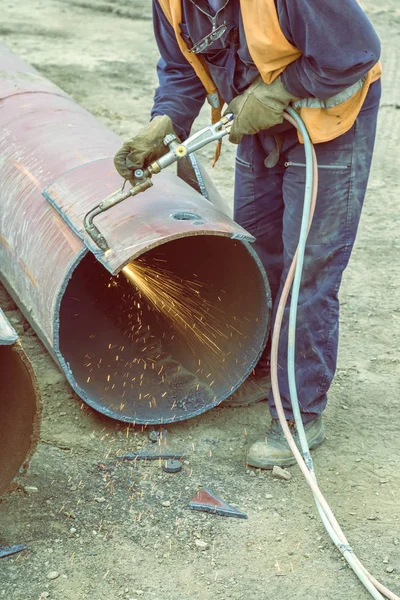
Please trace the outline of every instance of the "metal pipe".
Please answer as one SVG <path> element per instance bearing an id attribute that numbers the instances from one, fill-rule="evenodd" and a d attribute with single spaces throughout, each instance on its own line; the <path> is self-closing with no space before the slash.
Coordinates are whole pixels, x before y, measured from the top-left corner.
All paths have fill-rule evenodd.
<path id="1" fill-rule="evenodd" d="M 26 355 L 15 331 L 0 308 L 0 494 L 4 493 L 9 489 L 14 478 L 17 474 L 23 474 L 27 469 L 30 459 L 36 448 L 39 436 L 41 409 L 41 398 L 32 366 Z"/>
<path id="2" fill-rule="evenodd" d="M 113 157 L 122 140 L 36 71 L 0 44 L 0 274 L 4 284 L 65 374 L 72 387 L 85 402 L 106 415 L 128 422 L 157 423 L 183 420 L 208 410 L 228 397 L 248 375 L 256 363 L 266 342 L 271 303 L 268 283 L 261 265 L 251 245 L 252 237 L 220 210 L 221 202 L 217 201 L 218 208 L 171 172 L 166 171 L 154 177 L 154 185 L 144 193 L 119 204 L 96 217 L 96 227 L 108 242 L 109 250 L 104 253 L 86 233 L 83 220 L 87 213 L 122 185 L 113 165 Z M 161 265 L 172 275 L 172 281 L 197 282 L 201 289 L 198 303 L 210 307 L 205 319 L 209 327 L 212 351 L 202 352 L 208 346 L 190 348 L 182 331 L 175 331 L 170 322 L 118 273 L 140 257 L 149 265 Z M 139 311 L 143 327 L 140 333 L 132 324 L 137 322 Z"/>

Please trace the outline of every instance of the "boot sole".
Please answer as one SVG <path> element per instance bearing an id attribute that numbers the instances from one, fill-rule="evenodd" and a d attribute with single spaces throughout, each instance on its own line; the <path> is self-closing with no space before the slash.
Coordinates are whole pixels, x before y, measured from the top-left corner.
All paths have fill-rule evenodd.
<path id="1" fill-rule="evenodd" d="M 290 456 L 284 459 L 276 459 L 272 462 L 261 461 L 253 460 L 250 463 L 247 459 L 246 465 L 254 468 L 258 468 L 266 470 L 272 470 L 274 466 L 287 467 L 294 466 L 297 462 L 294 456 Z M 315 441 L 310 444 L 310 450 L 313 450 L 317 448 L 322 445 L 325 440 L 325 434 L 326 433 L 322 432 L 322 438 L 317 437 Z"/>

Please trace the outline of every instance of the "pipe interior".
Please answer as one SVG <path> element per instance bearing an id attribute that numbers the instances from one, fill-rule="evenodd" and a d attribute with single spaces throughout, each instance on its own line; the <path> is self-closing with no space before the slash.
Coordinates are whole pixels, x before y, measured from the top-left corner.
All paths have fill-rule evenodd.
<path id="1" fill-rule="evenodd" d="M 247 247 L 239 241 L 224 237 L 199 235 L 170 241 L 142 255 L 132 267 L 141 269 L 141 287 L 127 280 L 123 272 L 114 278 L 89 252 L 76 268 L 67 286 L 60 308 L 59 348 L 63 358 L 68 363 L 81 395 L 91 406 L 117 419 L 140 423 L 159 423 L 186 419 L 202 412 L 226 398 L 251 371 L 265 342 L 269 318 L 264 277 Z M 147 285 L 151 288 L 153 302 L 149 302 Z"/>
<path id="2" fill-rule="evenodd" d="M 0 494 L 6 490 L 23 465 L 31 447 L 37 408 L 36 396 L 30 375 L 15 346 L 0 346 L 0 378 L 1 382 L 0 413 Z"/>

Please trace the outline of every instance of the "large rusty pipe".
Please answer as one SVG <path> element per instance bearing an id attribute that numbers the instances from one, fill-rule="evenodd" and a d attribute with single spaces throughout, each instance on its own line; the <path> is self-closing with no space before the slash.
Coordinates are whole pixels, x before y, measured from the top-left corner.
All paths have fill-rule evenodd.
<path id="1" fill-rule="evenodd" d="M 251 372 L 265 344 L 270 314 L 269 286 L 259 261 L 250 244 L 251 236 L 219 209 L 171 172 L 155 175 L 153 188 L 97 217 L 96 223 L 113 250 L 104 254 L 85 233 L 82 223 L 85 213 L 121 186 L 121 180 L 115 171 L 112 159 L 122 140 L 54 85 L 0 44 L 0 268 L 3 282 L 54 358 L 79 396 L 92 407 L 107 415 L 127 422 L 160 423 L 187 419 L 216 405 L 229 396 Z M 210 330 L 214 352 L 199 365 L 198 347 L 190 349 L 182 332 L 174 332 L 170 321 L 151 306 L 119 273 L 123 267 L 140 257 L 152 266 L 163 264 L 178 281 L 197 280 L 201 289 L 201 301 L 211 308 Z M 137 331 L 138 311 L 141 319 L 141 335 L 129 335 L 128 327 L 133 319 Z"/>
<path id="2" fill-rule="evenodd" d="M 38 387 L 31 364 L 25 353 L 16 333 L 0 308 L 0 495 L 8 490 L 12 481 L 17 474 L 23 474 L 27 468 L 38 441 L 41 411 L 41 401 Z"/>

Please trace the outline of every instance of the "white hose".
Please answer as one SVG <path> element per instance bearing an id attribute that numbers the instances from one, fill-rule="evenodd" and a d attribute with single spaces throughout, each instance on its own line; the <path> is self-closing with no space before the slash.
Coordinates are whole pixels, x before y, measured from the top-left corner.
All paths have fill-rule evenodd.
<path id="1" fill-rule="evenodd" d="M 318 169 L 316 155 L 306 128 L 302 120 L 294 110 L 289 108 L 285 118 L 299 130 L 304 140 L 306 156 L 306 184 L 303 214 L 299 243 L 283 288 L 277 311 L 272 338 L 271 359 L 271 375 L 272 389 L 278 415 L 283 432 L 292 452 L 312 491 L 320 515 L 325 528 L 335 545 L 371 596 L 377 600 L 384 600 L 384 595 L 390 600 L 400 600 L 398 596 L 389 590 L 373 577 L 362 564 L 354 553 L 317 483 L 299 407 L 295 377 L 295 339 L 297 310 L 304 256 L 307 236 L 311 225 L 316 203 L 318 186 Z M 303 455 L 301 456 L 287 423 L 280 395 L 278 379 L 278 351 L 280 334 L 284 311 L 291 288 L 293 283 L 289 321 L 288 354 L 288 374 L 291 402 Z"/>

